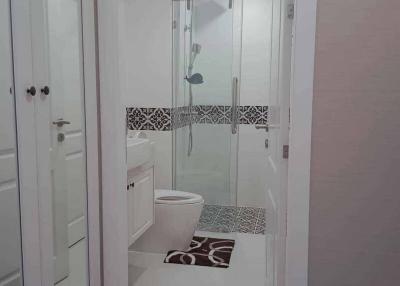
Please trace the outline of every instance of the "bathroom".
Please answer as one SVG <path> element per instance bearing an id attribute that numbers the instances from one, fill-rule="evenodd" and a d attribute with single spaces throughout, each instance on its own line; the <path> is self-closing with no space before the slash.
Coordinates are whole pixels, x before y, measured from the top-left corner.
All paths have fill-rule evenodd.
<path id="1" fill-rule="evenodd" d="M 246 281 L 251 277 L 256 285 L 262 285 L 266 275 L 266 233 L 271 226 L 273 210 L 267 208 L 267 198 L 264 194 L 268 185 L 264 175 L 267 171 L 268 134 L 265 128 L 267 122 L 269 95 L 274 70 L 272 56 L 279 57 L 279 51 L 272 50 L 273 36 L 279 42 L 279 27 L 275 26 L 275 34 L 270 34 L 273 28 L 272 3 L 261 0 L 248 2 L 219 0 L 211 1 L 148 1 L 143 0 L 125 2 L 120 49 L 124 98 L 127 110 L 128 137 L 146 137 L 152 142 L 154 150 L 154 178 L 156 205 L 155 226 L 130 246 L 130 285 L 148 285 L 159 267 L 163 269 L 163 259 L 168 251 L 176 249 L 183 250 L 182 246 L 171 242 L 175 239 L 164 232 L 153 230 L 160 224 L 183 237 L 186 231 L 179 227 L 177 220 L 182 216 L 195 222 L 187 236 L 191 238 L 195 226 L 197 236 L 212 238 L 234 238 L 237 246 L 243 244 L 243 249 L 236 249 L 256 258 L 257 263 L 233 261 L 227 272 L 237 274 L 220 278 Z M 168 221 L 168 213 L 157 213 L 163 197 L 174 198 L 176 206 L 185 205 L 185 199 L 193 206 L 193 211 L 187 210 L 183 213 L 175 212 Z M 158 264 L 143 265 L 140 261 L 147 261 L 145 252 L 161 252 Z M 191 272 L 178 266 L 175 270 L 184 273 L 181 282 L 191 278 Z M 166 246 L 150 245 L 153 237 L 162 237 Z M 159 277 L 160 281 L 169 286 L 167 277 Z M 217 282 L 203 279 L 203 283 L 213 284 Z M 147 11 L 148 17 L 141 17 L 142 11 Z M 168 204 L 173 208 L 173 202 L 167 200 Z M 279 16 L 280 9 L 274 12 Z M 142 273 L 144 267 L 149 270 Z"/>
<path id="2" fill-rule="evenodd" d="M 326 286 L 391 286 L 400 284 L 399 211 L 399 99 L 400 41 L 399 24 L 400 2 L 389 0 L 335 0 L 114 0 L 0 0 L 0 286 L 179 286 L 183 285 Z"/>
<path id="3" fill-rule="evenodd" d="M 240 284 L 252 278 L 258 286 L 272 278 L 273 258 L 266 249 L 272 246 L 275 215 L 273 194 L 264 174 L 268 172 L 269 148 L 274 147 L 267 123 L 270 110 L 271 90 L 278 94 L 278 79 L 281 75 L 289 82 L 290 70 L 281 71 L 279 59 L 282 53 L 290 54 L 290 45 L 280 50 L 281 27 L 291 26 L 292 18 L 286 16 L 286 2 L 225 0 L 151 1 L 125 1 L 119 6 L 116 37 L 117 61 L 113 61 L 118 79 L 112 104 L 95 96 L 106 80 L 95 70 L 103 64 L 103 47 L 99 46 L 98 57 L 92 52 L 96 41 L 96 29 L 103 29 L 102 23 L 96 24 L 95 2 L 82 2 L 70 0 L 40 1 L 41 5 L 34 5 L 28 0 L 17 3 L 3 0 L 2 56 L 2 86 L 11 96 L 2 97 L 4 125 L 0 155 L 2 172 L 0 192 L 4 215 L 1 226 L 6 234 L 0 244 L 2 253 L 13 252 L 12 258 L 0 268 L 0 285 L 34 284 L 83 286 L 106 267 L 108 251 L 116 253 L 115 246 L 106 248 L 109 217 L 126 232 L 127 241 L 121 244 L 129 274 L 129 285 L 167 285 L 172 273 L 182 273 L 174 277 L 182 283 L 202 271 L 205 277 L 217 270 L 207 283 L 214 284 L 222 279 Z M 199 261 L 201 268 L 163 262 L 169 251 L 186 251 L 193 239 L 205 240 L 213 253 L 212 243 L 227 243 L 227 257 L 222 258 L 210 254 L 211 260 Z M 107 178 L 114 173 L 119 179 L 111 185 L 114 190 L 125 180 L 124 197 L 106 192 Z M 104 149 L 111 137 L 113 141 L 113 158 L 119 158 L 120 169 L 109 167 Z M 116 223 L 111 212 L 120 204 L 122 218 Z M 40 268 L 27 267 L 23 276 L 20 265 L 31 265 L 40 256 Z M 108 112 L 116 104 L 117 116 L 98 120 Z M 30 242 L 22 238 L 24 232 L 32 234 Z M 288 109 L 282 113 L 288 125 Z M 166 276 L 153 274 L 166 269 Z M 121 135 L 128 138 L 118 144 Z M 99 43 L 105 32 L 97 35 Z M 100 217 L 104 228 L 101 235 Z M 142 11 L 147 11 L 147 17 L 142 17 Z M 290 31 L 284 35 L 290 39 Z"/>
<path id="4" fill-rule="evenodd" d="M 138 230 L 129 234 L 130 240 L 130 285 L 164 284 L 181 283 L 193 275 L 206 275 L 207 269 L 187 269 L 180 266 L 163 266 L 165 255 L 170 250 L 184 250 L 193 235 L 208 238 L 235 239 L 237 249 L 228 270 L 222 273 L 220 278 L 240 285 L 251 278 L 255 285 L 263 285 L 267 272 L 266 241 L 273 224 L 272 193 L 268 197 L 267 166 L 269 137 L 267 125 L 270 91 L 275 88 L 271 82 L 278 79 L 279 68 L 279 61 L 273 61 L 282 53 L 290 54 L 290 46 L 285 46 L 286 50 L 278 50 L 272 45 L 280 42 L 280 25 L 290 25 L 291 19 L 284 14 L 280 23 L 278 19 L 286 12 L 286 5 L 273 9 L 273 5 L 281 4 L 261 0 L 247 1 L 203 0 L 185 1 L 141 1 L 125 1 L 120 24 L 121 30 L 119 36 L 121 43 L 119 48 L 122 90 L 127 111 L 128 143 L 128 168 L 136 169 L 138 165 L 130 166 L 130 148 L 135 149 L 134 137 L 147 138 L 151 144 L 154 151 L 155 224 L 142 234 L 143 228 L 151 224 L 151 213 Z M 154 280 L 154 272 L 170 269 L 167 276 L 158 275 L 159 283 Z M 246 261 L 236 261 L 237 256 L 246 256 L 258 262 Z M 139 261 L 148 261 L 147 254 L 158 262 L 145 265 Z M 134 172 L 127 177 L 135 182 L 140 181 Z M 181 278 L 178 274 L 171 280 L 167 278 L 175 271 L 183 273 Z M 202 282 L 208 284 L 218 283 L 204 278 Z M 288 80 L 290 73 L 279 75 Z M 178 244 L 176 234 L 184 240 Z M 140 17 L 143 11 L 147 12 L 147 17 Z M 175 208 L 170 215 L 167 208 Z M 157 260 L 154 253 L 161 253 Z M 290 30 L 285 36 L 290 38 Z"/>

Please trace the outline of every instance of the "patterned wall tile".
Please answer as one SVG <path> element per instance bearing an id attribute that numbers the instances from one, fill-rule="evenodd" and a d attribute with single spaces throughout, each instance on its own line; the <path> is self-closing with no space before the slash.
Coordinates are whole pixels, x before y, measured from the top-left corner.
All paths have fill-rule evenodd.
<path id="1" fill-rule="evenodd" d="M 199 105 L 194 107 L 198 113 L 196 123 L 201 124 L 231 124 L 231 113 L 232 109 L 231 106 L 221 106 L 203 105 Z M 239 124 L 266 124 L 267 120 L 268 112 L 268 106 L 240 106 L 238 110 L 238 120 Z"/>
<path id="2" fill-rule="evenodd" d="M 167 131 L 172 129 L 171 127 L 172 123 L 171 118 L 171 109 L 169 108 L 148 108 L 147 111 L 148 121 L 147 126 L 147 130 L 154 130 Z"/>
<path id="3" fill-rule="evenodd" d="M 184 127 L 190 124 L 191 119 L 193 124 L 231 124 L 231 116 L 232 110 L 231 106 L 215 105 L 197 105 L 192 107 L 192 111 L 190 112 L 189 107 L 185 106 L 174 108 L 127 108 L 127 112 L 128 128 L 132 130 L 149 130 L 168 131 Z M 240 106 L 238 109 L 238 124 L 266 124 L 268 115 L 268 106 Z"/>
<path id="4" fill-rule="evenodd" d="M 267 124 L 268 108 L 267 106 L 242 106 L 240 107 L 239 116 L 239 123 L 242 124 Z"/>
<path id="5" fill-rule="evenodd" d="M 128 128 L 132 130 L 144 130 L 146 126 L 147 118 L 147 108 L 127 108 L 127 118 Z"/>
<path id="6" fill-rule="evenodd" d="M 195 106 L 195 112 L 197 113 L 196 118 L 196 122 L 194 123 L 203 124 L 224 124 L 229 123 L 230 119 L 227 115 L 228 107 L 219 105 L 220 106 L 206 105 L 199 105 Z"/>
<path id="7" fill-rule="evenodd" d="M 188 125 L 189 124 L 190 116 L 190 111 L 188 106 L 181 106 L 183 107 L 172 108 L 172 115 L 171 113 L 172 119 L 172 128 L 174 129 L 178 129 Z"/>
<path id="8" fill-rule="evenodd" d="M 131 130 L 152 130 L 167 131 L 172 130 L 171 112 L 171 108 L 127 108 L 127 116 L 128 128 Z"/>

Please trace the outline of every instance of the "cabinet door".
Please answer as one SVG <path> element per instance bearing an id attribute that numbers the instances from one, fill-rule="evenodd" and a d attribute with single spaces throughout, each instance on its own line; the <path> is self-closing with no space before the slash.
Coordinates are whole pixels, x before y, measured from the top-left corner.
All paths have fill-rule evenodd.
<path id="1" fill-rule="evenodd" d="M 129 189 L 128 194 L 129 234 L 129 245 L 133 244 L 154 222 L 154 183 L 153 168 L 148 170 L 133 178 L 134 186 Z"/>

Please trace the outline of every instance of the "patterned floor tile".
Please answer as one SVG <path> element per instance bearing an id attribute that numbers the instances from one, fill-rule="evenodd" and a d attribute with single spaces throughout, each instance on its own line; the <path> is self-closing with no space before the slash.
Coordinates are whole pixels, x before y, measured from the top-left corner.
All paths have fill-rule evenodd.
<path id="1" fill-rule="evenodd" d="M 220 232 L 224 233 L 231 232 L 251 233 L 260 234 L 264 234 L 266 227 L 266 217 L 267 215 L 265 209 L 258 208 L 244 207 L 218 206 L 214 205 L 205 205 L 202 212 L 198 226 L 198 230 L 214 232 Z"/>

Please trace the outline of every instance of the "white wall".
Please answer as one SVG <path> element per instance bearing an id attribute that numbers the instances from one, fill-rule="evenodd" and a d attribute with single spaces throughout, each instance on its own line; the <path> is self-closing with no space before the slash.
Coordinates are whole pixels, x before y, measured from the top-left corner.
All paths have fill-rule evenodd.
<path id="1" fill-rule="evenodd" d="M 123 49 L 121 59 L 122 72 L 121 76 L 124 80 L 124 91 L 127 107 L 172 107 L 172 1 L 168 0 L 131 0 L 125 2 L 124 23 L 120 26 L 125 29 L 122 33 Z"/>
<path id="2" fill-rule="evenodd" d="M 195 124 L 193 127 L 193 149 L 190 157 L 187 156 L 188 150 L 188 127 L 182 128 L 177 130 L 177 138 L 182 139 L 177 142 L 177 160 L 181 163 L 177 168 L 177 189 L 202 195 L 207 204 L 227 205 L 231 205 L 231 195 L 229 190 L 230 182 L 230 140 L 231 130 L 229 125 L 207 124 Z"/>
<path id="3" fill-rule="evenodd" d="M 263 0 L 252 0 L 243 2 L 242 62 L 240 100 L 240 105 L 268 105 L 270 80 L 271 37 L 272 2 Z M 254 125 L 240 125 L 239 132 L 238 183 L 238 205 L 257 207 L 265 207 L 265 191 L 267 167 L 266 161 L 267 155 L 265 145 L 265 141 L 268 137 L 268 133 L 263 130 L 256 130 Z"/>
<path id="4" fill-rule="evenodd" d="M 309 267 L 309 285 L 384 286 L 400 285 L 400 194 L 399 190 L 400 180 L 400 83 L 399 79 L 400 61 L 400 35 L 399 24 L 400 2 L 389 0 L 374 1 L 370 0 L 338 1 L 318 0 L 313 118 L 310 204 Z"/>
<path id="5" fill-rule="evenodd" d="M 194 65 L 193 73 L 201 73 L 205 79 L 203 85 L 193 87 L 194 93 L 194 104 L 230 105 L 231 101 L 231 95 L 233 60 L 233 24 L 232 9 L 229 9 L 229 1 L 223 0 L 215 0 L 211 1 L 195 1 L 193 20 L 193 43 L 199 43 L 202 47 L 201 53 L 198 56 Z"/>
<path id="6" fill-rule="evenodd" d="M 241 105 L 268 105 L 268 93 L 270 85 L 270 70 L 271 48 L 271 38 L 270 33 L 271 29 L 272 5 L 272 1 L 258 0 L 252 0 L 250 1 L 244 1 L 243 6 L 242 50 L 241 83 Z"/>
<path id="7" fill-rule="evenodd" d="M 124 3 L 124 9 L 120 24 L 121 54 L 120 58 L 121 76 L 123 83 L 123 90 L 126 107 L 160 107 L 169 108 L 173 106 L 172 89 L 172 1 L 158 0 L 131 0 Z M 155 182 L 156 188 L 172 188 L 172 132 L 166 131 L 145 131 L 150 139 L 154 141 L 156 151 Z"/>

